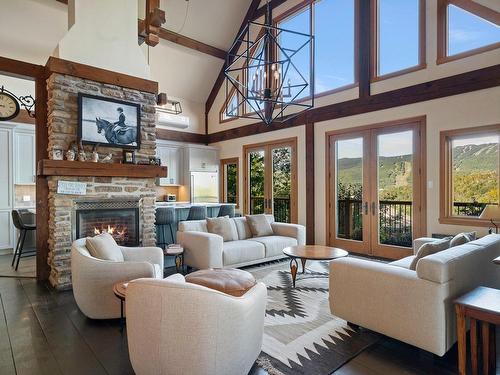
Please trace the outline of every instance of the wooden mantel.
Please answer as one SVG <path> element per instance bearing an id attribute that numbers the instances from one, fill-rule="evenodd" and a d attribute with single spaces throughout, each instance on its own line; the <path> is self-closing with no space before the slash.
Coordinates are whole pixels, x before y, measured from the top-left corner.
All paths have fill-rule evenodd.
<path id="1" fill-rule="evenodd" d="M 73 161 L 55 160 L 44 159 L 39 161 L 37 168 L 37 176 L 74 176 L 97 177 L 119 177 L 142 178 L 154 178 L 167 177 L 167 167 L 148 165 L 121 164 L 117 163 L 101 163 Z"/>

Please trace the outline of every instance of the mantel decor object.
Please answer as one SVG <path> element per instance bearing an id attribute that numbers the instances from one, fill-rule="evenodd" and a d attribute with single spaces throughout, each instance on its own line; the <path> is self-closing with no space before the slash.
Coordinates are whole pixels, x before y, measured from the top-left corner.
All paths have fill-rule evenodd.
<path id="1" fill-rule="evenodd" d="M 235 91 L 239 107 L 246 105 L 246 111 L 240 110 L 230 112 L 226 109 L 226 116 L 231 117 L 237 117 L 259 119 L 268 124 L 275 122 L 282 122 L 294 117 L 314 106 L 314 35 L 284 29 L 273 24 L 272 11 L 268 1 L 264 24 L 250 21 L 237 37 L 227 56 L 224 72 L 226 79 L 226 103 L 230 103 Z M 239 52 L 239 46 L 243 46 L 243 51 Z"/>
<path id="2" fill-rule="evenodd" d="M 133 150 L 123 150 L 123 163 L 126 164 L 136 164 L 136 158 L 135 151 Z"/>

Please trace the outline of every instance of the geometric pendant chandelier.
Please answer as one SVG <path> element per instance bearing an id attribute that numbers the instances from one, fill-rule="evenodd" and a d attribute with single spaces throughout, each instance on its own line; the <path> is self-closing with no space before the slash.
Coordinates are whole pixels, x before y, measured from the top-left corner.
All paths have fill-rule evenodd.
<path id="1" fill-rule="evenodd" d="M 314 106 L 314 35 L 283 29 L 272 24 L 272 13 L 268 0 L 265 24 L 250 21 L 238 36 L 230 50 L 224 71 L 226 82 L 226 104 L 236 100 L 238 111 L 234 110 L 234 102 L 230 108 L 226 106 L 226 116 L 259 119 L 268 124 L 275 122 L 282 122 L 298 115 Z M 241 45 L 238 51 L 237 45 Z"/>

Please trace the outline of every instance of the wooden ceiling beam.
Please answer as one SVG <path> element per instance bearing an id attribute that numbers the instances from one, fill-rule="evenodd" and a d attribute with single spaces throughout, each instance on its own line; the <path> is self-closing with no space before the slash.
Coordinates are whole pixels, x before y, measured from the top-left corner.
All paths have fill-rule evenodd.
<path id="1" fill-rule="evenodd" d="M 207 54 L 220 59 L 224 60 L 226 57 L 226 51 L 223 50 L 185 36 L 171 31 L 164 28 L 160 28 L 158 34 L 160 38 L 168 41 L 202 53 Z"/>
<path id="2" fill-rule="evenodd" d="M 222 85 L 224 81 L 224 74 L 225 64 L 224 64 L 217 78 L 207 99 L 205 107 L 205 113 L 208 114 Z M 236 37 L 240 34 L 250 20 L 254 19 L 254 15 L 258 8 L 260 4 L 260 0 L 252 0 L 250 5 L 238 31 Z M 241 44 L 242 43 L 238 43 L 233 46 L 232 50 L 238 50 Z M 230 61 L 227 62 L 231 64 L 234 57 L 229 57 Z M 231 50 L 227 53 L 229 54 L 233 51 Z"/>
<path id="3" fill-rule="evenodd" d="M 255 20 L 265 15 L 267 9 L 267 5 L 263 5 L 263 6 L 257 9 L 252 18 L 252 20 Z M 285 3 L 288 0 L 271 0 L 269 3 L 271 10 Z"/>
<path id="4" fill-rule="evenodd" d="M 22 61 L 12 59 L 0 56 L 0 74 L 13 77 L 34 80 L 38 77 L 42 76 L 44 72 L 44 66 L 30 63 Z"/>

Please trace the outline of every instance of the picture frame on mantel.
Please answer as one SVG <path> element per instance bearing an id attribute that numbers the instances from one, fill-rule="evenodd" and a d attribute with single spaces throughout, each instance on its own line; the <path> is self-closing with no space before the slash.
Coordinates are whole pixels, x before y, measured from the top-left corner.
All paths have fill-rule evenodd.
<path id="1" fill-rule="evenodd" d="M 140 104 L 99 96 L 81 93 L 78 93 L 78 130 L 77 128 L 78 141 L 82 141 L 84 145 L 87 144 L 126 149 L 139 149 L 141 141 L 141 133 L 140 128 L 141 108 Z"/>

